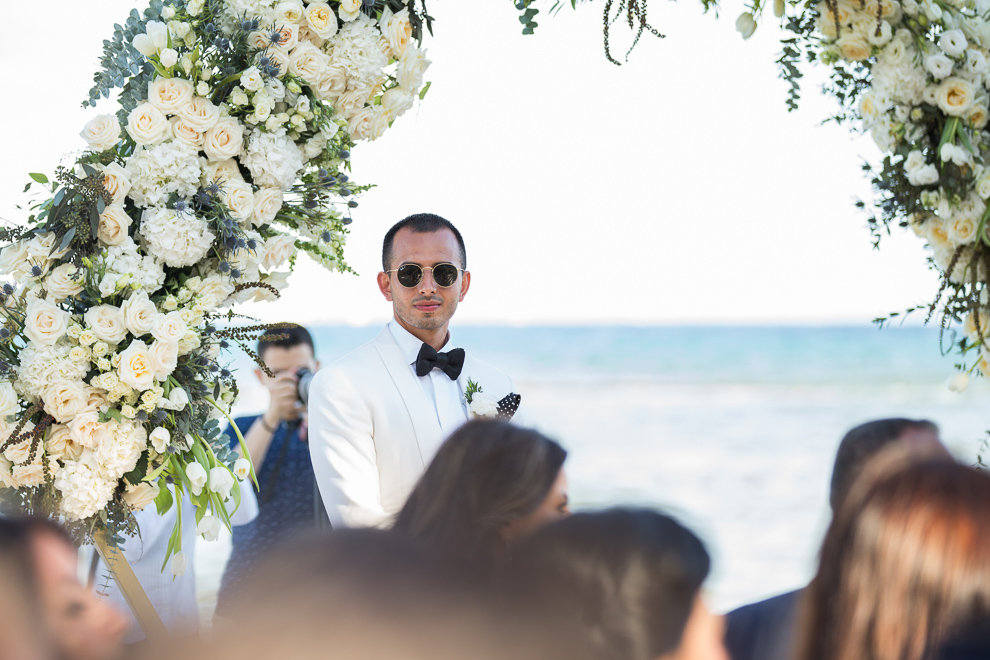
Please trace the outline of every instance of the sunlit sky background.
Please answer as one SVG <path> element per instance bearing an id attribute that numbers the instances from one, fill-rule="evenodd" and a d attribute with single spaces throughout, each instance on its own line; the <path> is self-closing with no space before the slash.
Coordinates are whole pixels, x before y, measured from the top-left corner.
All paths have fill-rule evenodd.
<path id="1" fill-rule="evenodd" d="M 383 233 L 410 212 L 433 211 L 455 222 L 466 238 L 474 286 L 458 312 L 457 322 L 514 324 L 857 323 L 931 299 L 938 285 L 919 239 L 898 229 L 878 253 L 872 249 L 865 217 L 852 202 L 871 193 L 859 165 L 878 156 L 872 142 L 836 125 L 818 125 L 835 107 L 817 88 L 824 72 L 810 68 L 800 112 L 786 112 L 786 84 L 776 77 L 781 30 L 769 14 L 752 39 L 743 41 L 733 27 L 742 4 L 728 0 L 720 17 L 703 14 L 699 2 L 650 2 L 651 19 L 667 39 L 645 36 L 624 67 L 610 65 L 603 56 L 601 1 L 540 18 L 536 36 L 523 36 L 511 0 L 433 0 L 436 37 L 426 39 L 432 87 L 424 102 L 399 120 L 380 140 L 354 149 L 352 179 L 378 185 L 360 200 L 347 253 L 359 277 L 325 273 L 308 261 L 299 266 L 281 302 L 247 311 L 266 320 L 358 324 L 384 321 L 391 312 L 375 286 Z M 0 133 L 4 145 L 0 168 L 0 217 L 17 222 L 27 216 L 16 208 L 29 171 L 52 172 L 62 156 L 85 146 L 78 133 L 91 116 L 116 109 L 107 101 L 98 110 L 80 108 L 96 70 L 102 42 L 135 4 L 133 0 L 65 1 L 46 2 L 43 18 L 30 2 L 4 6 L 8 31 L 0 42 Z M 619 25 L 612 40 L 621 55 L 632 36 Z"/>

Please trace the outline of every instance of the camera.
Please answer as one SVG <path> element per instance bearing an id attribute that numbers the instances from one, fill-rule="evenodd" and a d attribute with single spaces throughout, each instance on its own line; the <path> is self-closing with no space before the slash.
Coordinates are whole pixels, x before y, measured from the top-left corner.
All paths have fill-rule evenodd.
<path id="1" fill-rule="evenodd" d="M 296 374 L 298 378 L 297 383 L 297 399 L 304 405 L 308 404 L 310 386 L 314 377 L 314 372 L 307 368 L 304 367 L 297 370 Z"/>

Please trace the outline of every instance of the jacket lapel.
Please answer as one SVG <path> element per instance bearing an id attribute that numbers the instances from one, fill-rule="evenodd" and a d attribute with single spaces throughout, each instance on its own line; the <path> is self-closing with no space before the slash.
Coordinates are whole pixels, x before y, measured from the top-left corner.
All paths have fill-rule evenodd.
<path id="1" fill-rule="evenodd" d="M 432 452 L 442 439 L 442 432 L 434 410 L 417 378 L 412 371 L 387 325 L 373 342 L 403 401 L 413 427 L 420 456 L 424 469 L 428 463 L 423 455 L 433 456 Z"/>

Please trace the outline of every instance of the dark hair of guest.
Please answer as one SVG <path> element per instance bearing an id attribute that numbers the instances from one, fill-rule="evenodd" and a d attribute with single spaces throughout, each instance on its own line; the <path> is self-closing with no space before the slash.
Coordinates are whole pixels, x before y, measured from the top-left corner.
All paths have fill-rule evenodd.
<path id="1" fill-rule="evenodd" d="M 48 534 L 70 546 L 74 546 L 72 539 L 62 527 L 46 518 L 14 516 L 10 517 L 0 517 L 0 562 L 13 569 L 13 573 L 18 576 L 28 593 L 34 593 L 38 590 L 36 586 L 37 574 L 35 559 L 34 542 L 40 536 Z"/>
<path id="2" fill-rule="evenodd" d="M 527 601 L 531 606 L 556 613 L 563 625 L 572 625 L 572 633 L 586 636 L 595 657 L 601 660 L 654 660 L 677 648 L 710 566 L 710 557 L 698 537 L 672 517 L 649 509 L 617 508 L 599 512 L 579 513 L 536 531 L 515 549 L 509 572 L 510 589 L 522 607 Z"/>
<path id="3" fill-rule="evenodd" d="M 546 499 L 568 455 L 558 443 L 533 430 L 516 426 L 504 421 L 476 421 L 465 424 L 444 442 L 397 517 L 393 530 L 453 556 L 485 566 L 493 566 L 506 551 L 500 531 L 505 524 L 532 513 Z"/>
<path id="4" fill-rule="evenodd" d="M 261 358 L 269 348 L 276 347 L 286 349 L 301 345 L 307 345 L 312 349 L 315 356 L 315 346 L 311 335 L 306 328 L 297 325 L 285 328 L 268 328 L 259 338 L 257 352 Z M 277 339 L 268 339 L 268 337 L 277 336 L 283 335 Z"/>
<path id="5" fill-rule="evenodd" d="M 421 213 L 408 216 L 391 227 L 386 234 L 383 242 L 382 261 L 384 271 L 388 271 L 391 267 L 392 253 L 395 235 L 403 228 L 407 228 L 416 233 L 431 233 L 446 230 L 452 232 L 459 246 L 461 261 L 460 268 L 466 268 L 466 247 L 462 236 L 455 226 L 447 220 L 437 215 L 428 213 Z"/>
<path id="6" fill-rule="evenodd" d="M 843 498 L 868 461 L 892 443 L 898 440 L 906 432 L 910 430 L 926 431 L 938 435 L 938 426 L 927 420 L 915 420 L 900 418 L 892 418 L 872 421 L 862 424 L 848 431 L 841 441 L 837 452 L 830 485 L 830 503 L 833 513 L 839 509 Z"/>
<path id="7" fill-rule="evenodd" d="M 899 456 L 894 463 L 885 455 L 877 458 L 852 488 L 832 522 L 823 543 L 818 572 L 806 592 L 797 659 L 802 660 L 920 660 L 945 637 L 990 614 L 990 475 L 945 459 Z"/>

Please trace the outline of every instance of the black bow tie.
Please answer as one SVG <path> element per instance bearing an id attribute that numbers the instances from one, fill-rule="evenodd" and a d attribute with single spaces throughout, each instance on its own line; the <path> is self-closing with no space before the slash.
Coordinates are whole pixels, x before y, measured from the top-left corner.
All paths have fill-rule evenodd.
<path id="1" fill-rule="evenodd" d="M 418 376 L 423 377 L 430 373 L 433 368 L 439 368 L 452 380 L 456 380 L 461 372 L 465 357 L 465 350 L 458 348 L 445 352 L 438 352 L 429 345 L 424 343 L 421 348 L 416 361 L 416 372 Z"/>

